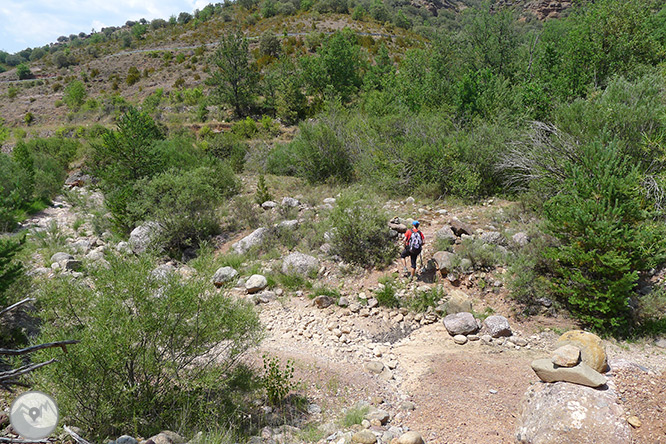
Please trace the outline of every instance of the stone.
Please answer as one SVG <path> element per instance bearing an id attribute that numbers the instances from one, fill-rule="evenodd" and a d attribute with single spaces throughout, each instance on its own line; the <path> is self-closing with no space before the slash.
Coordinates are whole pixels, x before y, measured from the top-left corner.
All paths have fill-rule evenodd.
<path id="1" fill-rule="evenodd" d="M 498 245 L 505 246 L 507 245 L 507 241 L 505 237 L 501 233 L 494 231 L 487 231 L 482 233 L 480 237 L 481 241 L 488 244 Z"/>
<path id="2" fill-rule="evenodd" d="M 258 292 L 266 288 L 268 284 L 266 279 L 263 275 L 255 274 L 250 277 L 245 283 L 245 287 L 248 293 L 251 294 Z"/>
<path id="3" fill-rule="evenodd" d="M 170 263 L 162 264 L 157 267 L 150 272 L 150 276 L 157 281 L 164 282 L 168 281 L 169 277 L 175 272 L 176 268 Z"/>
<path id="4" fill-rule="evenodd" d="M 414 402 L 410 401 L 403 401 L 400 405 L 400 410 L 407 411 L 412 411 L 416 409 L 416 406 Z"/>
<path id="5" fill-rule="evenodd" d="M 336 302 L 335 301 L 332 297 L 324 295 L 321 295 L 316 297 L 313 301 L 314 306 L 315 306 L 320 309 L 323 309 L 328 307 L 334 304 Z"/>
<path id="6" fill-rule="evenodd" d="M 186 440 L 181 436 L 174 432 L 166 430 L 161 432 L 158 434 L 150 438 L 155 444 L 185 444 Z"/>
<path id="7" fill-rule="evenodd" d="M 237 277 L 239 273 L 233 268 L 229 266 L 225 266 L 218 269 L 214 274 L 212 278 L 212 282 L 216 287 L 220 287 L 226 283 L 233 280 Z"/>
<path id="8" fill-rule="evenodd" d="M 455 235 L 459 237 L 464 234 L 472 236 L 474 232 L 470 225 L 464 223 L 459 220 L 454 218 L 450 222 L 450 226 Z"/>
<path id="9" fill-rule="evenodd" d="M 382 362 L 378 361 L 371 361 L 366 363 L 365 363 L 364 367 L 366 371 L 367 371 L 374 374 L 381 374 L 384 369 L 384 365 Z"/>
<path id="10" fill-rule="evenodd" d="M 517 232 L 519 233 L 515 233 L 512 237 L 512 241 L 517 245 L 520 247 L 522 247 L 526 246 L 529 242 L 529 238 L 527 234 L 523 232 Z"/>
<path id="11" fill-rule="evenodd" d="M 655 346 L 661 348 L 666 349 L 666 338 L 661 338 L 655 342 Z"/>
<path id="12" fill-rule="evenodd" d="M 131 436 L 127 435 L 123 435 L 118 438 L 115 441 L 116 444 L 138 444 L 137 440 Z"/>
<path id="13" fill-rule="evenodd" d="M 323 199 L 323 201 L 324 204 L 333 205 L 336 203 L 336 199 L 334 198 L 327 198 Z"/>
<path id="14" fill-rule="evenodd" d="M 464 335 L 455 335 L 453 338 L 454 342 L 459 345 L 463 345 L 467 343 L 468 341 L 467 337 Z"/>
<path id="15" fill-rule="evenodd" d="M 389 413 L 383 410 L 377 409 L 378 410 L 373 410 L 366 414 L 365 419 L 366 419 L 372 422 L 376 420 L 377 421 L 382 425 L 386 424 L 390 418 L 390 417 Z"/>
<path id="16" fill-rule="evenodd" d="M 51 256 L 51 263 L 58 263 L 63 261 L 68 260 L 74 259 L 74 257 L 68 253 L 62 252 L 57 252 Z"/>
<path id="17" fill-rule="evenodd" d="M 575 346 L 571 345 L 566 345 L 556 349 L 551 356 L 551 362 L 556 365 L 562 367 L 572 367 L 577 365 L 580 361 L 581 352 L 579 348 Z"/>
<path id="18" fill-rule="evenodd" d="M 300 203 L 297 199 L 289 197 L 284 197 L 281 202 L 282 207 L 297 207 L 301 204 Z"/>
<path id="19" fill-rule="evenodd" d="M 121 241 L 116 245 L 116 251 L 120 252 L 118 253 L 128 254 L 132 253 L 132 250 L 130 246 L 129 242 Z"/>
<path id="20" fill-rule="evenodd" d="M 640 428 L 642 425 L 642 423 L 638 417 L 634 415 L 631 416 L 627 418 L 627 422 L 634 428 Z"/>
<path id="21" fill-rule="evenodd" d="M 446 251 L 439 251 L 434 253 L 432 259 L 435 261 L 436 269 L 442 273 L 443 276 L 453 271 L 452 261 L 456 254 Z"/>
<path id="22" fill-rule="evenodd" d="M 444 227 L 437 231 L 435 235 L 437 240 L 445 244 L 450 245 L 455 244 L 456 236 L 451 227 L 446 224 Z"/>
<path id="23" fill-rule="evenodd" d="M 232 245 L 232 247 L 237 254 L 244 254 L 252 248 L 261 245 L 264 241 L 269 231 L 268 228 L 260 227 L 255 230 L 250 234 Z"/>
<path id="24" fill-rule="evenodd" d="M 600 387 L 607 383 L 607 378 L 603 375 L 593 369 L 583 362 L 573 367 L 559 367 L 552 363 L 550 359 L 537 359 L 530 364 L 532 368 L 540 379 L 545 382 L 554 382 L 563 381 L 595 388 Z"/>
<path id="25" fill-rule="evenodd" d="M 128 243 L 132 251 L 136 254 L 141 254 L 147 251 L 152 245 L 154 241 L 161 231 L 161 228 L 157 222 L 148 221 L 134 228 L 130 234 Z"/>
<path id="26" fill-rule="evenodd" d="M 78 253 L 85 254 L 89 252 L 91 248 L 91 241 L 88 239 L 80 239 L 71 244 L 71 245 Z"/>
<path id="27" fill-rule="evenodd" d="M 448 314 L 443 320 L 444 325 L 451 336 L 460 335 L 466 335 L 476 333 L 478 326 L 476 320 L 471 313 L 465 312 L 460 312 L 462 313 Z"/>
<path id="28" fill-rule="evenodd" d="M 491 315 L 483 321 L 482 327 L 484 332 L 490 334 L 493 338 L 504 337 L 508 337 L 512 335 L 511 328 L 508 321 L 504 316 L 496 315 Z"/>
<path id="29" fill-rule="evenodd" d="M 397 218 L 388 223 L 389 230 L 390 229 L 400 234 L 404 234 L 408 229 L 407 225 L 404 224 L 398 221 L 397 222 Z"/>
<path id="30" fill-rule="evenodd" d="M 452 314 L 464 312 L 472 312 L 472 307 L 471 298 L 467 294 L 460 290 L 454 288 L 449 294 L 447 300 L 445 304 L 447 314 Z"/>
<path id="31" fill-rule="evenodd" d="M 349 300 L 347 297 L 343 296 L 339 298 L 338 302 L 338 306 L 343 307 L 348 307 L 350 304 Z"/>
<path id="32" fill-rule="evenodd" d="M 367 430 L 362 430 L 355 433 L 352 437 L 352 442 L 360 444 L 374 444 L 377 442 L 377 438 L 374 433 L 366 429 Z"/>
<path id="33" fill-rule="evenodd" d="M 625 412 L 619 402 L 617 392 L 611 382 L 607 390 L 600 390 L 580 385 L 560 383 L 550 384 L 538 383 L 532 385 L 527 391 L 523 399 L 516 434 L 516 442 L 523 444 L 561 444 L 584 443 L 624 444 L 632 442 L 630 428 L 625 419 Z"/>
<path id="34" fill-rule="evenodd" d="M 577 347 L 581 350 L 581 360 L 598 372 L 605 373 L 608 369 L 606 352 L 601 340 L 597 335 L 580 330 L 574 330 L 564 333 L 553 346 L 556 349 L 564 345 L 573 345 Z"/>
<path id="35" fill-rule="evenodd" d="M 287 274 L 295 274 L 303 276 L 306 276 L 317 271 L 320 267 L 320 263 L 318 259 L 312 256 L 298 252 L 294 252 L 284 258 L 282 266 L 282 273 Z"/>
<path id="36" fill-rule="evenodd" d="M 279 205 L 275 202 L 271 200 L 270 200 L 262 203 L 261 206 L 264 210 L 269 210 L 274 208 L 278 206 Z"/>
<path id="37" fill-rule="evenodd" d="M 473 270 L 473 264 L 471 260 L 467 258 L 463 258 L 460 263 L 460 269 L 464 272 L 469 272 Z"/>
<path id="38" fill-rule="evenodd" d="M 102 247 L 101 247 L 97 249 L 93 250 L 86 254 L 85 258 L 88 260 L 93 261 L 99 261 L 104 259 L 104 251 L 100 248 L 104 248 Z"/>
<path id="39" fill-rule="evenodd" d="M 418 432 L 414 431 L 409 431 L 401 435 L 398 439 L 398 444 L 424 444 L 424 441 L 422 437 Z"/>

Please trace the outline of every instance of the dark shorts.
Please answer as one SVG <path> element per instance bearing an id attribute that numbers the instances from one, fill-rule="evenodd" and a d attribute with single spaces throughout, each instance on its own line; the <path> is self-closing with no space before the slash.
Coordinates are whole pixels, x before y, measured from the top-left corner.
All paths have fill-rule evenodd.
<path id="1" fill-rule="evenodd" d="M 406 247 L 401 254 L 401 258 L 405 258 L 409 256 L 411 260 L 411 268 L 416 269 L 417 267 L 417 259 L 421 251 L 422 250 L 420 250 L 415 253 L 411 253 L 407 247 Z"/>

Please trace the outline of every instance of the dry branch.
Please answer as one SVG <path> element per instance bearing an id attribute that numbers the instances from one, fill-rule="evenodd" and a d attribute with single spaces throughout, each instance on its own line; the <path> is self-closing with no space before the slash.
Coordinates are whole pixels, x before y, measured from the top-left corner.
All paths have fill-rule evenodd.
<path id="1" fill-rule="evenodd" d="M 12 349 L 0 349 L 0 355 L 15 356 L 26 354 L 39 350 L 48 348 L 61 347 L 66 354 L 67 351 L 65 346 L 79 343 L 81 341 L 75 340 L 66 340 L 50 343 L 40 344 L 16 350 Z"/>
<path id="2" fill-rule="evenodd" d="M 29 302 L 33 302 L 37 300 L 33 298 L 26 298 L 0 311 L 0 317 L 23 304 Z"/>

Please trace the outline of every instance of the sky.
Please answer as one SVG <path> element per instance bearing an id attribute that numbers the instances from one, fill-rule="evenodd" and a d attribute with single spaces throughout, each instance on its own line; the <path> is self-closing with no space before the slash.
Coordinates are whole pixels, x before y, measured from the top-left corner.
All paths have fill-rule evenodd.
<path id="1" fill-rule="evenodd" d="M 92 29 L 99 31 L 106 26 L 123 26 L 127 20 L 137 21 L 141 18 L 148 20 L 159 18 L 167 19 L 182 12 L 192 13 L 196 9 L 201 9 L 210 3 L 215 3 L 220 0 L 52 0 L 0 0 L 0 49 L 13 54 L 23 49 L 43 46 L 56 41 L 58 37 L 83 32 L 90 33 Z"/>

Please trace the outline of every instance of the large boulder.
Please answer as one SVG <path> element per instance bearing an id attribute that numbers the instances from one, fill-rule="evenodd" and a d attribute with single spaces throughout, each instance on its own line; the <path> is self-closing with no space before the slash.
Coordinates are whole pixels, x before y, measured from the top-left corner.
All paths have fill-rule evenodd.
<path id="1" fill-rule="evenodd" d="M 507 239 L 501 233 L 494 231 L 487 231 L 481 234 L 480 238 L 484 243 L 497 245 L 506 246 L 507 244 Z"/>
<path id="2" fill-rule="evenodd" d="M 618 396 L 613 384 L 609 383 L 608 390 L 600 390 L 576 384 L 556 383 L 537 383 L 530 387 L 524 397 L 516 434 L 516 442 L 526 444 L 560 444 L 583 443 L 624 444 L 631 443 L 631 431 L 625 419 L 625 413 L 618 401 Z"/>
<path id="3" fill-rule="evenodd" d="M 479 330 L 476 320 L 471 313 L 465 312 L 459 312 L 461 313 L 449 314 L 443 320 L 444 325 L 448 332 L 451 336 L 472 334 Z"/>
<path id="4" fill-rule="evenodd" d="M 145 252 L 150 248 L 157 237 L 160 234 L 161 228 L 157 222 L 148 221 L 138 226 L 130 233 L 129 240 L 129 245 L 132 251 L 136 254 L 141 254 Z"/>
<path id="5" fill-rule="evenodd" d="M 445 275 L 449 273 L 453 270 L 452 261 L 456 254 L 450 252 L 444 251 L 438 251 L 433 255 L 433 259 L 435 262 L 438 271 Z"/>
<path id="6" fill-rule="evenodd" d="M 560 337 L 554 346 L 554 350 L 565 345 L 572 345 L 578 347 L 581 351 L 581 360 L 598 372 L 605 373 L 608 369 L 606 352 L 601 340 L 597 335 L 580 330 L 573 330 L 565 333 Z"/>
<path id="7" fill-rule="evenodd" d="M 252 232 L 251 234 L 245 237 L 232 245 L 232 247 L 236 253 L 240 254 L 244 254 L 252 248 L 261 245 L 265 239 L 269 231 L 266 227 L 260 227 Z"/>
<path id="8" fill-rule="evenodd" d="M 57 263 L 65 261 L 74 259 L 74 258 L 71 254 L 63 252 L 57 252 L 51 256 L 51 263 Z"/>
<path id="9" fill-rule="evenodd" d="M 508 337 L 512 335 L 512 331 L 509 322 L 505 317 L 498 315 L 493 315 L 486 318 L 483 322 L 483 331 L 490 335 L 494 338 L 503 337 Z"/>
<path id="10" fill-rule="evenodd" d="M 555 364 L 549 359 L 537 359 L 530 364 L 532 368 L 540 379 L 544 382 L 568 382 L 596 388 L 607 384 L 607 378 L 603 375 L 582 362 L 572 367 L 562 367 Z"/>
<path id="11" fill-rule="evenodd" d="M 456 242 L 456 236 L 452 229 L 450 225 L 446 225 L 436 232 L 436 239 L 450 245 Z"/>
<path id="12" fill-rule="evenodd" d="M 263 275 L 255 274 L 250 277 L 245 283 L 245 287 L 248 293 L 251 294 L 258 292 L 266 288 L 268 284 L 266 279 Z"/>
<path id="13" fill-rule="evenodd" d="M 233 268 L 229 266 L 225 266 L 218 269 L 214 274 L 212 278 L 212 281 L 215 286 L 219 288 L 226 283 L 232 280 L 238 276 L 238 272 Z"/>
<path id="14" fill-rule="evenodd" d="M 447 300 L 445 304 L 446 314 L 452 314 L 466 312 L 472 312 L 472 307 L 471 298 L 467 294 L 460 290 L 454 288 L 449 294 Z"/>
<path id="15" fill-rule="evenodd" d="M 312 256 L 297 252 L 288 255 L 283 261 L 282 268 L 282 272 L 286 274 L 296 274 L 304 276 L 317 271 L 319 268 L 320 264 L 318 259 Z"/>
<path id="16" fill-rule="evenodd" d="M 454 218 L 450 222 L 450 226 L 455 235 L 459 237 L 464 234 L 467 235 L 471 235 L 475 233 L 469 224 L 464 223 L 459 220 Z"/>

